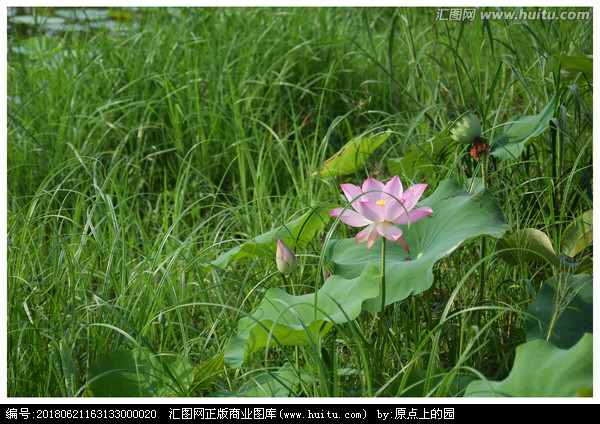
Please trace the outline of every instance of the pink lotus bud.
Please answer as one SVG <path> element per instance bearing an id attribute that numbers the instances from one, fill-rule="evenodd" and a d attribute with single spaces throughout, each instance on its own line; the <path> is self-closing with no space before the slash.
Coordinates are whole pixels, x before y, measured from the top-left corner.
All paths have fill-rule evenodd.
<path id="1" fill-rule="evenodd" d="M 277 269 L 283 274 L 287 276 L 293 272 L 297 266 L 297 260 L 294 254 L 289 247 L 285 245 L 281 239 L 277 239 L 277 248 L 276 259 Z"/>

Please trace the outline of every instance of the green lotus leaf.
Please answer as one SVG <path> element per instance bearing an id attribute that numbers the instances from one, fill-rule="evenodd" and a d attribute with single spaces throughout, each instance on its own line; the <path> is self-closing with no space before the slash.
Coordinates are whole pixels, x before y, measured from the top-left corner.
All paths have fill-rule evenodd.
<path id="1" fill-rule="evenodd" d="M 592 277 L 586 274 L 577 274 L 561 273 L 544 282 L 536 299 L 530 304 L 526 318 L 527 336 L 528 341 L 539 339 L 546 340 L 560 348 L 569 348 L 575 345 L 585 333 L 593 333 L 593 300 Z"/>
<path id="2" fill-rule="evenodd" d="M 258 308 L 249 316 L 241 319 L 238 324 L 238 333 L 232 337 L 225 350 L 225 361 L 229 366 L 236 367 L 241 366 L 246 356 L 267 346 L 286 345 L 301 345 L 308 344 L 327 332 L 334 323 L 342 323 L 356 318 L 361 311 L 363 302 L 378 295 L 380 272 L 376 266 L 372 264 L 364 268 L 364 272 L 351 280 L 334 274 L 326 280 L 322 288 L 315 293 L 297 296 L 293 296 L 278 288 L 269 289 Z"/>
<path id="3" fill-rule="evenodd" d="M 580 262 L 576 263 L 572 269 L 573 273 L 586 273 L 593 274 L 593 258 L 590 256 L 585 256 Z"/>
<path id="4" fill-rule="evenodd" d="M 419 206 L 430 206 L 434 213 L 408 226 L 401 226 L 410 249 L 410 255 L 400 246 L 386 241 L 386 304 L 390 304 L 429 289 L 433 282 L 433 266 L 437 261 L 451 253 L 469 239 L 482 235 L 501 237 L 507 228 L 502 212 L 492 194 L 487 189 L 475 195 L 470 194 L 451 181 L 443 181 L 431 196 L 419 202 Z M 327 260 L 333 262 L 334 274 L 348 278 L 353 278 L 361 274 L 369 264 L 376 264 L 380 269 L 382 237 L 368 251 L 365 244 L 356 244 L 354 239 L 331 241 L 327 251 Z M 364 302 L 364 309 L 375 312 L 381 310 L 381 294 Z"/>
<path id="5" fill-rule="evenodd" d="M 566 80 L 571 80 L 581 73 L 585 74 L 587 78 L 592 79 L 593 77 L 593 55 L 586 55 L 582 53 L 575 53 L 572 55 L 561 54 L 553 57 L 548 61 L 546 68 L 548 73 L 556 70 L 560 63 L 560 71 L 561 79 Z"/>
<path id="6" fill-rule="evenodd" d="M 383 142 L 388 139 L 389 132 L 371 137 L 360 136 L 353 139 L 347 143 L 337 152 L 323 163 L 321 170 L 313 173 L 313 177 L 320 177 L 325 179 L 329 179 L 353 174 L 362 167 L 364 163 Z"/>
<path id="7" fill-rule="evenodd" d="M 562 234 L 561 244 L 562 252 L 569 257 L 574 257 L 592 243 L 593 239 L 593 210 L 588 210 L 582 214 L 579 218 L 570 223 Z"/>
<path id="8" fill-rule="evenodd" d="M 550 121 L 554 115 L 554 109 L 556 98 L 554 97 L 539 114 L 530 116 L 519 116 L 506 124 L 503 134 L 492 142 L 490 148 L 490 154 L 503 160 L 519 158 L 528 142 L 534 137 L 539 135 L 549 127 Z"/>
<path id="9" fill-rule="evenodd" d="M 60 51 L 63 47 L 61 42 L 51 37 L 43 35 L 36 35 L 17 42 L 13 43 L 10 48 L 13 53 L 19 54 L 31 60 L 39 60 L 50 57 L 52 55 Z"/>
<path id="10" fill-rule="evenodd" d="M 444 158 L 452 152 L 452 147 L 457 144 L 449 137 L 446 129 L 431 139 L 418 144 L 412 144 L 405 149 L 401 158 L 390 158 L 387 162 L 388 169 L 390 174 L 404 176 L 404 178 L 412 181 L 419 178 L 424 179 L 439 172 L 440 164 L 444 162 Z"/>
<path id="11" fill-rule="evenodd" d="M 171 354 L 155 354 L 145 349 L 138 348 L 131 350 L 118 350 L 110 353 L 101 358 L 91 366 L 88 372 L 88 380 L 91 392 L 97 397 L 161 397 L 186 395 L 194 379 L 194 370 L 192 365 L 182 358 Z"/>
<path id="12" fill-rule="evenodd" d="M 507 378 L 501 381 L 478 380 L 471 383 L 467 386 L 465 397 L 574 397 L 589 393 L 593 385 L 593 336 L 587 332 L 577 344 L 569 349 L 561 349 L 550 343 L 540 340 L 531 341 L 517 347 L 513 367 Z"/>
<path id="13" fill-rule="evenodd" d="M 298 296 L 293 296 L 278 288 L 269 289 L 258 308 L 249 316 L 239 320 L 237 334 L 230 339 L 225 351 L 225 362 L 232 367 L 240 366 L 248 355 L 267 346 L 307 344 L 326 333 L 336 323 L 344 323 L 355 319 L 362 310 L 377 311 L 381 308 L 381 239 L 368 251 L 364 243 L 357 245 L 354 239 L 332 241 L 327 248 L 325 261 L 333 263 L 334 274 L 326 280 L 322 288 L 315 293 Z M 451 181 L 443 181 L 432 195 L 419 203 L 433 208 L 434 214 L 405 228 L 405 237 L 410 246 L 412 258 L 397 244 L 390 244 L 386 256 L 386 299 L 388 304 L 428 289 L 433 282 L 433 266 L 436 261 L 449 254 L 470 238 L 484 234 L 499 238 L 506 230 L 506 224 L 501 211 L 492 195 L 486 190 L 473 196 Z"/>
<path id="14" fill-rule="evenodd" d="M 225 365 L 224 358 L 224 352 L 222 352 L 205 362 L 194 367 L 194 379 L 193 384 L 194 388 L 201 386 L 205 386 L 212 383 L 212 379 L 214 378 L 217 373 L 221 372 Z"/>
<path id="15" fill-rule="evenodd" d="M 297 387 L 302 377 L 294 370 L 291 364 L 287 363 L 274 373 L 264 373 L 254 378 L 249 382 L 235 391 L 229 392 L 219 392 L 214 395 L 217 397 L 286 397 L 296 396 Z"/>
<path id="16" fill-rule="evenodd" d="M 517 266 L 524 262 L 544 260 L 554 266 L 559 267 L 561 262 L 555 252 L 551 242 L 546 234 L 539 230 L 532 228 L 529 228 L 520 230 L 509 236 L 499 239 L 496 246 L 498 252 L 498 256 L 511 266 Z"/>
<path id="17" fill-rule="evenodd" d="M 221 254 L 218 258 L 208 265 L 220 268 L 226 268 L 232 261 L 246 257 L 275 257 L 277 239 L 280 238 L 291 250 L 305 245 L 313 239 L 315 235 L 329 219 L 328 212 L 335 206 L 331 204 L 321 204 L 298 218 L 292 220 L 266 233 L 261 234 L 253 240 L 249 240 L 230 250 Z"/>

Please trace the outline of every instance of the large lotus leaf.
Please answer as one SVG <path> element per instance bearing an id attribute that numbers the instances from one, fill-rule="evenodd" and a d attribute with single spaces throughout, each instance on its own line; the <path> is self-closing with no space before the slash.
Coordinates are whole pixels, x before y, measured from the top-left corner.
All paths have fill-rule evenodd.
<path id="1" fill-rule="evenodd" d="M 523 262 L 527 262 L 544 260 L 556 267 L 560 266 L 561 262 L 555 252 L 551 242 L 546 234 L 539 230 L 532 228 L 528 228 L 520 230 L 509 236 L 503 237 L 498 240 L 496 247 L 499 256 L 511 266 L 517 266 Z"/>
<path id="2" fill-rule="evenodd" d="M 51 37 L 43 35 L 38 35 L 36 36 L 28 37 L 11 45 L 11 50 L 16 53 L 22 55 L 31 60 L 37 60 L 46 58 L 60 51 L 63 47 L 61 42 Z"/>
<path id="3" fill-rule="evenodd" d="M 334 323 L 342 323 L 356 318 L 361 311 L 363 302 L 378 295 L 380 272 L 374 264 L 365 268 L 361 274 L 350 280 L 334 274 L 327 279 L 322 288 L 315 293 L 293 296 L 278 288 L 269 289 L 258 308 L 248 317 L 242 318 L 238 324 L 238 334 L 233 336 L 225 349 L 225 361 L 229 366 L 236 367 L 241 365 L 246 356 L 268 345 L 295 345 L 308 344 L 329 330 Z"/>
<path id="4" fill-rule="evenodd" d="M 530 116 L 519 116 L 512 120 L 505 126 L 504 133 L 491 144 L 490 154 L 501 159 L 514 159 L 519 157 L 522 153 L 528 141 L 533 137 L 537 136 L 547 129 L 554 114 L 555 96 L 539 114 Z"/>
<path id="5" fill-rule="evenodd" d="M 575 345 L 585 333 L 593 333 L 593 292 L 591 275 L 562 273 L 545 281 L 536 299 L 530 304 L 526 318 L 527 336 L 528 341 L 539 339 L 546 340 L 560 348 L 569 348 Z"/>
<path id="6" fill-rule="evenodd" d="M 585 74 L 588 79 L 593 79 L 593 55 L 586 55 L 582 53 L 576 53 L 572 55 L 561 54 L 553 57 L 548 61 L 546 68 L 548 73 L 556 70 L 560 63 L 560 71 L 561 79 L 566 80 L 570 80 L 576 77 L 580 73 Z"/>
<path id="7" fill-rule="evenodd" d="M 387 164 L 390 174 L 403 176 L 409 180 L 413 180 L 420 176 L 426 178 L 439 172 L 439 165 L 452 150 L 451 148 L 455 143 L 446 132 L 448 131 L 443 131 L 431 139 L 419 144 L 414 144 L 407 147 L 401 158 L 392 158 L 388 160 Z"/>
<path id="8" fill-rule="evenodd" d="M 222 352 L 205 362 L 194 367 L 194 378 L 193 385 L 194 389 L 200 387 L 206 387 L 212 384 L 212 380 L 218 373 L 222 371 L 225 365 L 224 358 L 224 352 Z"/>
<path id="9" fill-rule="evenodd" d="M 334 323 L 343 323 L 355 319 L 362 310 L 378 311 L 381 305 L 380 282 L 381 242 L 377 243 L 368 251 L 365 244 L 356 245 L 354 239 L 331 242 L 327 250 L 328 262 L 333 261 L 334 273 L 317 292 L 299 296 L 293 296 L 277 288 L 270 289 L 259 306 L 251 315 L 240 320 L 238 324 L 238 333 L 232 337 L 225 350 L 225 361 L 230 366 L 240 366 L 247 355 L 267 346 L 307 344 L 329 330 Z M 443 181 L 431 197 L 423 200 L 420 204 L 430 206 L 435 212 L 428 217 L 405 228 L 405 237 L 411 249 L 412 259 L 398 244 L 389 244 L 386 256 L 386 298 L 388 304 L 428 289 L 433 281 L 433 266 L 436 261 L 449 254 L 468 239 L 484 234 L 499 238 L 506 230 L 506 224 L 496 201 L 488 191 L 483 191 L 473 196 L 451 181 Z"/>
<path id="10" fill-rule="evenodd" d="M 302 377 L 295 371 L 290 363 L 286 363 L 283 367 L 273 373 L 267 373 L 259 375 L 246 384 L 242 387 L 232 392 L 219 392 L 214 395 L 217 397 L 287 397 L 296 396 L 298 386 Z"/>
<path id="11" fill-rule="evenodd" d="M 547 235 L 541 231 L 533 228 L 528 228 L 517 231 L 509 236 L 505 236 L 498 240 L 496 245 L 496 249 L 498 256 L 511 266 L 517 266 L 525 262 L 544 261 L 556 267 L 569 267 L 571 272 L 578 273 L 587 273 L 591 272 L 593 265 L 589 257 L 585 257 L 579 262 L 571 263 L 564 258 L 556 254 L 551 242 Z"/>
<path id="12" fill-rule="evenodd" d="M 561 241 L 562 252 L 569 257 L 574 257 L 592 243 L 593 239 L 593 210 L 588 210 L 582 214 L 579 218 L 569 224 L 563 233 Z"/>
<path id="13" fill-rule="evenodd" d="M 574 347 L 564 350 L 542 340 L 537 340 L 523 344 L 517 347 L 513 368 L 506 379 L 498 382 L 481 380 L 470 383 L 467 387 L 465 397 L 574 397 L 589 394 L 593 385 L 593 336 L 587 332 Z"/>
<path id="14" fill-rule="evenodd" d="M 431 196 L 419 202 L 419 206 L 431 206 L 433 214 L 408 226 L 402 226 L 405 238 L 410 248 L 410 256 L 401 246 L 386 241 L 386 305 L 402 300 L 409 296 L 429 289 L 433 282 L 433 267 L 436 262 L 449 254 L 470 238 L 482 235 L 501 237 L 507 228 L 503 215 L 494 197 L 486 189 L 473 196 L 451 181 L 442 181 Z M 362 273 L 368 264 L 375 264 L 380 268 L 382 237 L 368 251 L 365 243 L 357 244 L 354 239 L 331 241 L 327 253 L 327 259 L 333 262 L 334 274 L 349 278 L 353 278 Z M 381 310 L 381 295 L 364 302 L 364 309 L 375 312 Z"/>
<path id="15" fill-rule="evenodd" d="M 576 273 L 588 273 L 593 274 L 593 258 L 590 256 L 585 256 L 582 260 L 582 261 L 576 264 L 572 270 Z"/>
<path id="16" fill-rule="evenodd" d="M 266 233 L 261 234 L 253 240 L 245 241 L 240 245 L 222 254 L 215 260 L 210 265 L 221 268 L 225 268 L 229 263 L 235 260 L 246 257 L 267 257 L 275 255 L 277 239 L 280 238 L 292 250 L 307 244 L 313 239 L 315 235 L 329 219 L 328 213 L 334 206 L 330 204 L 321 204 L 300 217 L 290 221 Z"/>
<path id="17" fill-rule="evenodd" d="M 101 358 L 91 366 L 88 372 L 88 379 L 91 391 L 95 397 L 162 397 L 176 395 L 185 395 L 194 380 L 194 369 L 187 361 L 177 356 L 169 354 L 154 354 L 145 349 L 138 348 L 131 350 L 118 350 L 110 353 Z"/>
<path id="18" fill-rule="evenodd" d="M 337 152 L 323 163 L 321 170 L 313 173 L 313 177 L 319 177 L 327 179 L 353 174 L 362 167 L 364 163 L 379 146 L 388 138 L 389 133 L 385 133 L 371 137 L 356 137 L 347 143 Z"/>

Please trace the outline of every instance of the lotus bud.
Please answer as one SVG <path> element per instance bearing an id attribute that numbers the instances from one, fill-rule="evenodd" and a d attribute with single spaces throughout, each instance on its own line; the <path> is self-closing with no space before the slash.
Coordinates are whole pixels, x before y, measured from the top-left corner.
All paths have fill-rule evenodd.
<path id="1" fill-rule="evenodd" d="M 277 246 L 276 259 L 277 269 L 283 274 L 287 276 L 293 272 L 297 266 L 297 260 L 294 254 L 289 247 L 285 245 L 281 239 L 277 239 Z"/>
<path id="2" fill-rule="evenodd" d="M 474 140 L 480 137 L 481 133 L 481 125 L 477 117 L 471 112 L 461 115 L 454 123 L 450 129 L 450 135 L 453 140 L 463 144 L 472 144 Z"/>

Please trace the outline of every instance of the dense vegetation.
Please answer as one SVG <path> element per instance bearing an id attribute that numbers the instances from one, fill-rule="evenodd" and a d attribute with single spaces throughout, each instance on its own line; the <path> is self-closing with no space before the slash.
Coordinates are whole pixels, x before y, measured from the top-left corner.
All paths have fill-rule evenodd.
<path id="1" fill-rule="evenodd" d="M 128 377 L 135 394 L 194 396 L 236 395 L 331 396 L 465 396 L 479 380 L 502 381 L 511 373 L 518 348 L 541 338 L 545 349 L 579 349 L 592 331 L 575 316 L 569 343 L 542 324 L 536 338 L 527 319 L 543 320 L 530 309 L 553 288 L 565 296 L 550 296 L 552 324 L 571 317 L 566 311 L 587 311 L 591 283 L 592 137 L 592 20 L 495 19 L 436 20 L 436 8 L 402 8 L 159 8 L 99 10 L 35 9 L 31 15 L 9 17 L 8 56 L 7 235 L 8 331 L 8 396 L 87 396 L 107 394 L 101 381 L 120 377 L 112 371 L 144 360 L 149 374 Z M 464 197 L 473 208 L 454 211 L 437 235 L 452 237 L 462 219 L 473 220 L 474 233 L 459 234 L 457 249 L 440 249 L 424 271 L 434 279 L 387 306 L 386 315 L 369 306 L 344 319 L 319 321 L 328 331 L 313 331 L 307 321 L 294 342 L 279 346 L 276 339 L 232 362 L 225 357 L 244 317 L 268 330 L 270 324 L 253 314 L 279 288 L 294 298 L 315 295 L 329 278 L 346 278 L 329 261 L 357 251 L 331 251 L 346 238 L 367 254 L 366 244 L 354 244 L 355 229 L 327 215 L 330 207 L 347 206 L 339 183 L 361 184 L 369 176 L 387 183 L 396 174 L 406 187 L 427 182 L 423 201 L 434 206 L 445 189 Z M 464 112 L 474 113 L 490 150 L 475 160 L 471 144 L 455 142 L 449 130 Z M 297 256 L 297 268 L 286 278 L 276 268 L 275 243 L 284 225 L 322 210 L 305 228 L 293 226 L 286 242 Z M 532 391 L 518 395 L 587 395 L 592 367 L 589 347 L 589 368 L 564 371 L 584 377 L 572 385 L 561 383 L 569 393 Z M 323 164 L 338 152 L 353 165 L 341 172 L 323 171 Z M 380 278 L 380 259 L 353 274 Z M 496 219 L 487 229 L 477 213 L 477 205 Z M 497 147 L 508 140 L 518 147 L 509 154 Z M 545 355 L 533 350 L 542 370 Z M 245 245 L 244 256 L 231 250 Z M 520 122 L 511 134 L 509 123 Z"/>

